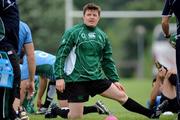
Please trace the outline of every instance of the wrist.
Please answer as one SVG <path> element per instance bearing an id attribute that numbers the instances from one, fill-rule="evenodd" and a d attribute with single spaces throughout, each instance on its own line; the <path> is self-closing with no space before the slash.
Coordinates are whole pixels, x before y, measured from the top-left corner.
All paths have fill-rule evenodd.
<path id="1" fill-rule="evenodd" d="M 171 35 L 169 34 L 164 36 L 166 37 L 164 38 L 170 38 Z"/>

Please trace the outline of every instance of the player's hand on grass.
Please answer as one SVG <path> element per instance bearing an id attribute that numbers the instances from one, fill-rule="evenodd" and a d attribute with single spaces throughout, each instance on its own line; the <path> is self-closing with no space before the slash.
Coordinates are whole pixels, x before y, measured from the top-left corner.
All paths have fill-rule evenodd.
<path id="1" fill-rule="evenodd" d="M 58 79 L 60 80 L 56 80 L 56 88 L 61 92 L 63 92 L 65 88 L 65 84 L 64 79 Z"/>
<path id="2" fill-rule="evenodd" d="M 125 89 L 123 85 L 118 82 L 114 82 L 114 85 L 119 89 L 125 92 Z"/>

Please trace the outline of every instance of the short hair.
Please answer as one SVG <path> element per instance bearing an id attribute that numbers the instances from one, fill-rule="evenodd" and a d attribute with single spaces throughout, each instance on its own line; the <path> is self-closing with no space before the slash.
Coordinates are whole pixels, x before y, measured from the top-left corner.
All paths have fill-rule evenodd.
<path id="1" fill-rule="evenodd" d="M 152 82 L 154 82 L 152 83 L 156 82 L 156 78 L 154 78 Z"/>
<path id="2" fill-rule="evenodd" d="M 85 12 L 88 10 L 97 10 L 98 12 L 99 17 L 100 15 L 101 10 L 100 6 L 97 5 L 93 3 L 90 3 L 86 4 L 83 8 L 83 15 L 85 15 Z"/>

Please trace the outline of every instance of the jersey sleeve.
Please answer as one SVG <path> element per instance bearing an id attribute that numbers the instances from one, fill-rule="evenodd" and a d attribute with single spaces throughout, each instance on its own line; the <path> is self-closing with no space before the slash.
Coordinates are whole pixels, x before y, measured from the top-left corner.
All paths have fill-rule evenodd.
<path id="1" fill-rule="evenodd" d="M 172 13 L 171 4 L 170 0 L 165 0 L 164 9 L 163 7 L 162 15 L 165 16 L 171 16 L 173 12 Z"/>
<path id="2" fill-rule="evenodd" d="M 0 0 L 0 12 L 7 10 L 8 8 L 16 4 L 15 1 L 16 0 Z"/>
<path id="3" fill-rule="evenodd" d="M 59 48 L 58 49 L 56 56 L 56 58 L 54 66 L 55 70 L 55 74 L 56 80 L 59 79 L 64 79 L 65 75 L 64 68 L 65 64 L 65 60 L 66 58 L 69 54 L 75 44 L 74 43 L 74 38 L 72 32 L 68 31 L 66 32 L 65 32 L 61 39 L 61 44 Z"/>
<path id="4" fill-rule="evenodd" d="M 114 82 L 116 82 L 120 79 L 119 78 L 115 64 L 112 58 L 112 48 L 109 41 L 107 37 L 105 39 L 105 45 L 103 51 L 103 52 L 102 67 L 105 74 L 108 79 Z"/>
<path id="5" fill-rule="evenodd" d="M 32 43 L 32 36 L 31 31 L 28 25 L 26 23 L 24 27 L 25 27 L 26 34 L 25 39 L 25 44 Z"/>

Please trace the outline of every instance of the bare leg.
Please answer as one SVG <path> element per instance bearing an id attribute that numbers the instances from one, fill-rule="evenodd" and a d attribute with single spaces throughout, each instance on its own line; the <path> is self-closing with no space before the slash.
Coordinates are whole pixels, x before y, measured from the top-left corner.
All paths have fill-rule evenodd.
<path id="1" fill-rule="evenodd" d="M 111 84 L 111 86 L 105 91 L 101 94 L 103 96 L 108 98 L 113 99 L 119 102 L 121 103 L 119 104 L 123 104 L 127 101 L 128 97 L 124 91 L 120 90 L 113 84 Z"/>
<path id="2" fill-rule="evenodd" d="M 68 101 L 66 100 L 59 100 L 59 105 L 61 108 L 64 107 L 68 107 Z"/>

